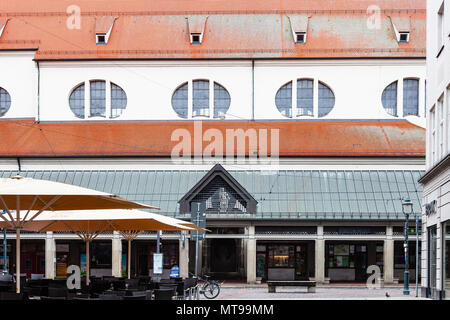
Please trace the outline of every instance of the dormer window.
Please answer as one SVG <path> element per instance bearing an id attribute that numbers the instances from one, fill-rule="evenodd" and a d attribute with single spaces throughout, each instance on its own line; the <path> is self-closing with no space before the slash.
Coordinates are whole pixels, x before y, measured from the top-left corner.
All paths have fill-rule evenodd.
<path id="1" fill-rule="evenodd" d="M 191 44 L 195 44 L 197 45 L 201 44 L 201 34 L 199 33 L 191 33 Z"/>
<path id="2" fill-rule="evenodd" d="M 193 45 L 201 45 L 205 34 L 205 29 L 206 23 L 208 16 L 204 15 L 191 15 L 193 16 L 186 17 L 187 21 L 188 32 L 190 39 L 190 44 Z"/>
<path id="3" fill-rule="evenodd" d="M 106 43 L 106 34 L 97 34 L 96 37 L 96 44 L 99 45 L 105 45 Z"/>
<path id="4" fill-rule="evenodd" d="M 2 34 L 6 27 L 6 25 L 8 21 L 8 19 L 6 18 L 1 18 L 0 16 L 0 38 Z"/>
<path id="5" fill-rule="evenodd" d="M 400 32 L 399 35 L 399 43 L 408 43 L 409 41 L 409 32 Z"/>
<path id="6" fill-rule="evenodd" d="M 117 18 L 118 17 L 107 16 L 104 16 L 100 17 L 96 17 L 95 24 L 96 44 L 99 45 L 105 45 L 108 43 L 114 24 L 114 23 Z"/>
<path id="7" fill-rule="evenodd" d="M 411 28 L 411 17 L 400 16 L 398 15 L 392 15 L 394 16 L 390 16 L 391 23 L 394 31 L 395 38 L 399 44 L 404 44 L 409 42 L 410 34 L 412 29 Z"/>
<path id="8" fill-rule="evenodd" d="M 288 16 L 293 37 L 293 40 L 295 44 L 305 44 L 306 42 L 306 37 L 308 28 L 309 16 L 300 14 L 300 15 L 293 14 Z"/>
<path id="9" fill-rule="evenodd" d="M 296 39 L 296 44 L 302 44 L 306 43 L 306 33 L 304 32 L 297 32 L 295 33 Z"/>

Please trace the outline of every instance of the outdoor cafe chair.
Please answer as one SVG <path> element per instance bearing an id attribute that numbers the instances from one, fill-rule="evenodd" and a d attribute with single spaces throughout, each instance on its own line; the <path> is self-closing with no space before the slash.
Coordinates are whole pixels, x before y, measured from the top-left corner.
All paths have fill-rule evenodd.
<path id="1" fill-rule="evenodd" d="M 139 279 L 125 279 L 125 287 L 129 289 L 138 289 L 139 287 Z"/>
<path id="2" fill-rule="evenodd" d="M 124 296 L 123 295 L 123 300 L 146 300 L 146 294 L 140 294 L 140 295 Z"/>
<path id="3" fill-rule="evenodd" d="M 0 274 L 0 281 L 5 282 L 12 282 L 13 280 L 13 276 L 9 274 Z"/>
<path id="4" fill-rule="evenodd" d="M 25 297 L 23 293 L 7 292 L 0 292 L 0 301 L 7 300 L 24 300 L 24 296 Z"/>
<path id="5" fill-rule="evenodd" d="M 123 300 L 124 298 L 124 296 L 122 296 L 114 294 L 100 294 L 99 297 L 100 300 Z"/>
<path id="6" fill-rule="evenodd" d="M 175 288 L 164 288 L 162 289 L 156 289 L 154 290 L 154 294 L 155 300 L 172 300 L 172 299 L 175 294 Z"/>

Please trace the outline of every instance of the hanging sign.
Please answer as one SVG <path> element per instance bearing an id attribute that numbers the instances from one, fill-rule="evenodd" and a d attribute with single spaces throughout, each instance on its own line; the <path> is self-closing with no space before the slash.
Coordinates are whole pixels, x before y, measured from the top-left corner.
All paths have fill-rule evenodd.
<path id="1" fill-rule="evenodd" d="M 156 274 L 162 274 L 163 272 L 163 254 L 161 253 L 154 253 L 153 256 L 153 273 Z"/>

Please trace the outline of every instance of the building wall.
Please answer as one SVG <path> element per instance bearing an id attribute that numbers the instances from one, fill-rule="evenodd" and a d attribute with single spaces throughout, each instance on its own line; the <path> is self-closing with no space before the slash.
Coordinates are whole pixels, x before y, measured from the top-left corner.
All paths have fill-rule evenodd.
<path id="1" fill-rule="evenodd" d="M 33 60 L 34 56 L 34 52 L 29 51 L 21 52 L 6 51 L 4 52 L 0 52 L 0 87 L 8 91 L 11 97 L 11 105 L 8 112 L 3 116 L 0 119 L 23 118 L 35 118 L 37 113 L 38 93 L 38 73 L 36 65 Z"/>
<path id="2" fill-rule="evenodd" d="M 12 71 L 0 74 L 0 83 L 10 94 L 13 102 L 10 109 L 3 118 L 33 117 L 41 121 L 97 121 L 106 119 L 99 117 L 80 119 L 73 114 L 69 106 L 69 97 L 73 89 L 83 82 L 97 79 L 110 81 L 121 87 L 127 94 L 127 106 L 123 115 L 110 121 L 182 120 L 172 108 L 171 101 L 173 92 L 184 82 L 196 79 L 208 79 L 224 86 L 230 94 L 231 105 L 224 119 L 233 120 L 244 120 L 248 119 L 265 120 L 287 119 L 278 110 L 275 103 L 275 94 L 287 82 L 301 78 L 315 79 L 315 96 L 317 96 L 317 82 L 321 81 L 331 89 L 335 96 L 335 107 L 324 119 L 396 119 L 383 109 L 381 99 L 382 91 L 394 81 L 399 80 L 398 95 L 398 113 L 401 114 L 402 98 L 402 78 L 420 78 L 419 99 L 419 116 L 406 116 L 409 121 L 424 127 L 424 98 L 425 68 L 423 59 L 385 60 L 280 60 L 256 61 L 253 69 L 251 60 L 219 61 L 157 61 L 39 62 L 39 101 L 37 97 L 38 86 L 37 66 L 32 60 L 32 55 L 21 53 L 0 54 L 0 64 Z M 300 119 L 311 119 L 308 115 Z M 251 101 L 254 95 L 254 107 Z M 9 76 L 14 71 L 15 77 Z M 317 110 L 317 98 L 315 104 Z"/>
<path id="3" fill-rule="evenodd" d="M 450 25 L 449 21 L 450 13 L 450 4 L 442 0 L 428 0 L 427 5 L 427 98 L 426 104 L 427 112 L 427 146 L 426 161 L 427 173 L 430 177 L 425 179 L 422 205 L 424 210 L 422 219 L 424 226 L 422 237 L 424 244 L 422 248 L 422 269 L 423 287 L 430 297 L 437 298 L 445 297 L 445 277 L 444 266 L 445 258 L 443 232 L 445 225 L 444 223 L 450 219 L 450 169 L 444 163 L 450 152 L 450 128 L 449 124 L 450 114 L 450 77 L 449 72 L 450 64 L 449 37 Z M 428 230 L 433 227 L 437 228 L 436 290 L 430 290 L 429 267 L 429 247 Z M 435 212 L 426 213 L 426 206 L 432 203 L 436 201 Z"/>
<path id="4" fill-rule="evenodd" d="M 431 168 L 447 155 L 450 153 L 450 126 L 448 125 L 450 116 L 450 49 L 450 39 L 448 36 L 450 32 L 450 5 L 447 1 L 443 7 L 444 2 L 443 0 L 432 0 L 427 2 L 427 24 L 428 28 L 427 45 L 427 103 L 428 121 L 427 144 L 427 169 Z M 438 111 L 440 99 L 443 104 L 443 112 Z M 432 122 L 434 120 L 436 130 L 433 137 Z M 435 155 L 433 158 L 433 143 L 435 147 Z M 431 115 L 434 108 L 435 118 Z M 442 139 L 442 148 L 440 148 L 440 140 Z M 442 15 L 438 13 L 443 8 Z M 439 20 L 442 19 L 442 24 Z"/>

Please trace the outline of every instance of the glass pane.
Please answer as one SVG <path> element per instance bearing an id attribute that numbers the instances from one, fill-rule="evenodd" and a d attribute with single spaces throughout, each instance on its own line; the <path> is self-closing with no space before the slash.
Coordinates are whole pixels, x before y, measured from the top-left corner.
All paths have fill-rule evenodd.
<path id="1" fill-rule="evenodd" d="M 1 88 L 0 89 L 0 116 L 2 116 L 9 110 L 11 103 L 11 99 L 9 94 L 5 89 Z"/>
<path id="2" fill-rule="evenodd" d="M 179 116 L 183 118 L 187 118 L 188 116 L 188 83 L 185 83 L 177 89 L 174 93 L 172 97 L 172 106 L 174 110 Z"/>
<path id="3" fill-rule="evenodd" d="M 126 107 L 127 103 L 127 98 L 126 94 L 123 89 L 116 85 L 112 83 L 111 84 L 111 118 L 115 118 L 118 117 L 122 114 Z"/>
<path id="4" fill-rule="evenodd" d="M 313 80 L 297 80 L 297 116 L 303 115 L 307 115 L 312 116 L 313 114 Z"/>
<path id="5" fill-rule="evenodd" d="M 106 87 L 105 81 L 90 81 L 90 117 L 98 116 L 105 117 L 106 115 L 106 98 L 105 85 Z"/>
<path id="6" fill-rule="evenodd" d="M 277 108 L 282 115 L 288 117 L 292 117 L 291 113 L 292 103 L 292 82 L 290 82 L 280 88 L 277 93 L 275 99 L 275 101 Z"/>
<path id="7" fill-rule="evenodd" d="M 415 79 L 405 79 L 403 83 L 403 114 L 404 116 L 411 115 L 418 115 L 418 95 L 419 81 Z"/>
<path id="8" fill-rule="evenodd" d="M 85 101 L 85 85 L 83 84 L 79 86 L 71 93 L 69 100 L 69 102 L 70 108 L 75 115 L 76 117 L 84 119 Z"/>
<path id="9" fill-rule="evenodd" d="M 393 116 L 397 116 L 397 81 L 393 83 L 386 87 L 382 94 L 382 103 L 384 108 L 389 114 Z"/>
<path id="10" fill-rule="evenodd" d="M 193 82 L 193 116 L 209 116 L 209 81 L 205 80 L 197 80 Z"/>
<path id="11" fill-rule="evenodd" d="M 214 83 L 214 118 L 219 118 L 224 117 L 229 108 L 230 104 L 230 96 L 227 90 L 222 86 L 216 83 Z"/>
<path id="12" fill-rule="evenodd" d="M 318 100 L 318 109 L 319 117 L 321 117 L 325 116 L 333 109 L 335 102 L 335 98 L 333 93 L 330 88 L 325 85 L 321 83 L 319 83 Z"/>

